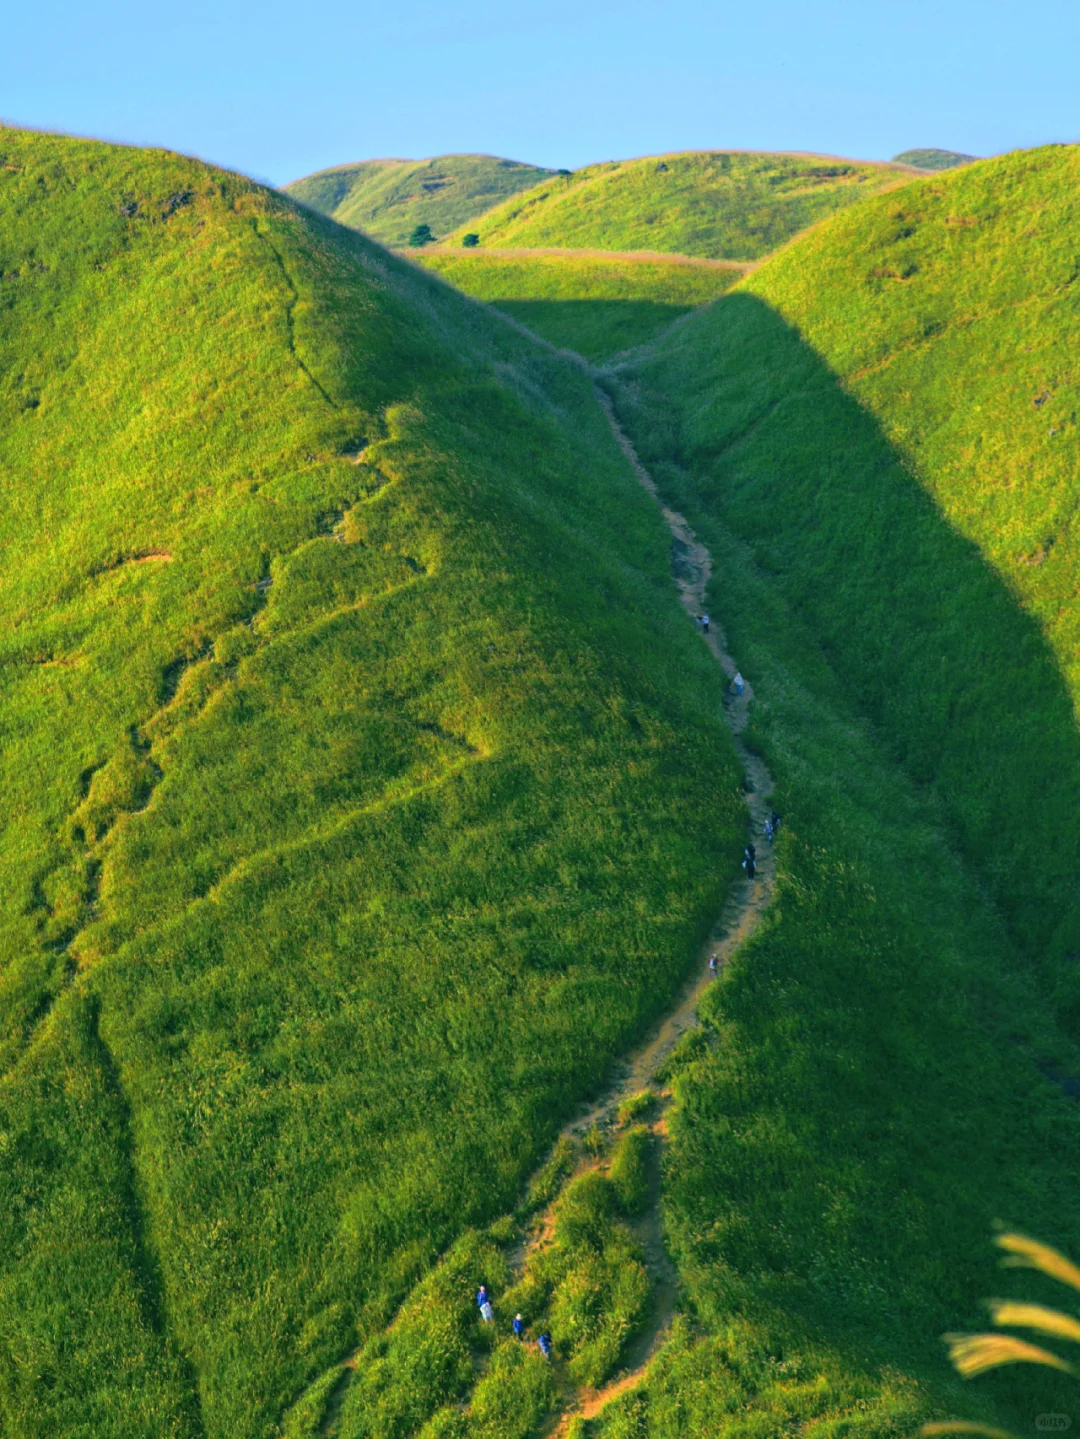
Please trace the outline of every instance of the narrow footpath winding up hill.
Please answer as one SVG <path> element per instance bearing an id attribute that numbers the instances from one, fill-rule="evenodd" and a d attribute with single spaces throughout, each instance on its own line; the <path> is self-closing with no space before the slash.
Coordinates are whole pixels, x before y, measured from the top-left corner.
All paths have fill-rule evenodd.
<path id="1" fill-rule="evenodd" d="M 0 777 L 5 797 L 0 867 L 0 1426 L 9 1434 L 270 1436 L 306 1382 L 386 1321 L 401 1297 L 458 1234 L 504 1210 L 566 1116 L 676 991 L 736 867 L 745 825 L 716 673 L 671 596 L 665 530 L 614 441 L 588 378 L 484 310 L 351 233 L 252 183 L 182 158 L 0 130 L 0 450 L 7 500 L 0 522 Z"/>
<path id="2" fill-rule="evenodd" d="M 94 1439 L 712 1439 L 774 1434 L 891 1439 L 957 1413 L 1017 1429 L 1064 1406 L 1043 1376 L 1003 1373 L 974 1396 L 948 1371 L 938 1335 L 979 1321 L 981 1298 L 1009 1282 L 988 1266 L 986 1234 L 1000 1220 L 1080 1253 L 1074 1179 L 1080 1164 L 1080 770 L 1077 578 L 1071 527 L 1080 486 L 1073 355 L 1080 339 L 1077 151 L 1063 146 L 969 166 L 848 207 L 859 174 L 719 165 L 724 185 L 747 177 L 736 229 L 765 245 L 841 205 L 828 221 L 600 373 L 344 227 L 248 181 L 176 156 L 0 130 L 0 827 L 0 1431 Z M 737 864 L 767 801 L 784 821 L 752 893 Z M 551 1365 L 509 1331 L 514 1313 L 555 1341 Z M 599 167 L 595 194 L 620 197 L 618 168 Z M 687 619 L 706 607 L 718 625 L 706 646 Z M 753 684 L 731 703 L 732 655 Z M 775 176 L 779 210 L 749 204 Z M 637 173 L 647 197 L 671 169 Z"/>
<path id="3" fill-rule="evenodd" d="M 950 1381 L 939 1334 L 981 1324 L 979 1299 L 1010 1287 L 984 1255 L 991 1226 L 1003 1221 L 1078 1250 L 1072 1175 L 1080 1158 L 1075 950 L 1077 847 L 1076 603 L 1069 524 L 1079 485 L 1073 368 L 1080 313 L 1074 281 L 1078 151 L 1056 147 L 963 168 L 869 202 L 817 229 L 605 377 L 620 415 L 667 504 L 683 513 L 714 557 L 709 599 L 756 690 L 751 735 L 773 770 L 785 823 L 777 858 L 776 898 L 763 924 L 700 1006 L 713 1045 L 687 1057 L 670 1114 L 665 1216 L 688 1317 L 638 1388 L 588 1429 L 598 1439 L 714 1434 L 748 1416 L 825 1434 L 839 1415 L 869 1433 L 912 1432 L 923 1417 L 969 1417 L 1024 1433 L 1032 1414 L 1069 1407 L 1051 1379 L 1004 1372 L 976 1393 Z"/>
<path id="4" fill-rule="evenodd" d="M 458 1439 L 527 1439 L 541 1431 L 565 1435 L 641 1384 L 651 1362 L 670 1337 L 679 1290 L 678 1276 L 665 1249 L 662 1212 L 662 1178 L 671 1091 L 664 1071 L 695 1034 L 699 1001 L 757 926 L 773 895 L 774 865 L 771 846 L 764 847 L 758 872 L 734 885 L 681 994 L 648 1037 L 616 1065 L 602 1093 L 564 1125 L 550 1157 L 530 1179 L 524 1205 L 455 1248 L 407 1300 L 386 1330 L 317 1379 L 285 1419 L 287 1439 L 362 1439 L 409 1432 Z M 726 678 L 724 707 L 744 776 L 750 835 L 759 835 L 770 813 L 771 779 L 761 759 L 741 743 L 753 695 L 748 686 L 737 696 L 729 684 L 737 669 L 715 624 L 701 637 Z M 671 570 L 684 609 L 695 628 L 699 627 L 711 560 L 680 515 L 664 510 L 671 537 Z M 477 1333 L 466 1290 L 481 1277 L 491 1283 L 498 1318 Z M 659 499 L 604 396 L 600 397 L 618 442 L 646 492 Z M 533 1347 L 537 1335 L 551 1327 L 562 1350 L 546 1363 Z M 639 1281 L 637 1301 L 628 1309 L 619 1286 L 627 1271 Z M 510 1338 L 510 1318 L 520 1307 L 528 1312 L 529 1332 Z M 630 1216 L 630 1224 L 611 1223 L 611 1197 Z M 593 1231 L 585 1245 L 579 1243 L 582 1229 Z"/>

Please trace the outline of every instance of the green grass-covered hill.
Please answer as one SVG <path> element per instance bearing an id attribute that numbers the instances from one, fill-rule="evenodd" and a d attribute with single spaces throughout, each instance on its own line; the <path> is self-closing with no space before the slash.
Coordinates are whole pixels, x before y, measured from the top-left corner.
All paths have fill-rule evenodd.
<path id="1" fill-rule="evenodd" d="M 577 351 L 593 362 L 607 361 L 622 351 L 654 339 L 676 319 L 728 290 L 742 275 L 742 267 L 695 263 L 660 257 L 649 260 L 618 254 L 493 254 L 481 249 L 418 251 L 416 259 L 462 291 L 495 306 L 553 344 Z"/>
<path id="2" fill-rule="evenodd" d="M 644 250 L 740 261 L 759 260 L 808 226 L 865 197 L 908 181 L 913 172 L 893 165 L 803 155 L 744 152 L 693 152 L 591 165 L 570 175 L 553 176 L 483 214 L 478 210 L 452 239 L 459 241 L 465 229 L 479 232 L 481 246 L 595 248 L 614 251 Z"/>
<path id="3" fill-rule="evenodd" d="M 0 783 L 0 1431 L 11 1436 L 272 1436 L 303 1387 L 386 1322 L 403 1292 L 465 1227 L 508 1210 L 558 1125 L 674 990 L 735 873 L 745 823 L 714 668 L 670 590 L 667 531 L 612 438 L 587 376 L 474 303 L 345 229 L 258 185 L 174 155 L 0 131 Z"/>
<path id="4" fill-rule="evenodd" d="M 467 220 L 548 179 L 553 171 L 486 155 L 448 155 L 420 161 L 396 160 L 372 161 L 335 167 L 303 178 L 285 187 L 286 192 L 302 203 L 390 246 L 404 246 L 416 225 L 427 224 L 437 238 L 454 231 Z"/>
<path id="5" fill-rule="evenodd" d="M 653 341 L 601 377 L 667 503 L 684 512 L 714 558 L 709 602 L 755 692 L 746 742 L 768 760 L 782 816 L 774 901 L 662 1071 L 672 1094 L 664 1169 L 648 1171 L 629 1131 L 610 1167 L 563 1190 L 533 1269 L 511 1287 L 512 1221 L 558 1193 L 565 1152 L 536 1172 L 557 1130 L 671 997 L 736 877 L 746 818 L 716 670 L 675 601 L 670 536 L 609 431 L 586 365 L 535 342 L 505 316 L 289 198 L 188 159 L 0 130 L 0 781 L 0 1433 L 86 1439 L 543 1439 L 556 1383 L 614 1372 L 650 1305 L 634 1224 L 657 1198 L 678 1281 L 676 1318 L 647 1375 L 566 1439 L 745 1439 L 746 1435 L 907 1439 L 924 1419 L 964 1415 L 1030 1434 L 1034 1415 L 1070 1411 L 1053 1386 L 1006 1374 L 974 1391 L 952 1381 L 938 1335 L 982 1323 L 981 1298 L 1018 1286 L 993 1268 L 986 1239 L 1000 1220 L 1080 1253 L 1074 1179 L 1080 1165 L 1077 650 L 1070 520 L 1080 479 L 1075 418 L 1078 151 L 1053 147 L 928 177 L 838 214 L 733 286 L 731 270 L 578 257 L 553 277 L 544 256 L 462 258 L 510 315 L 598 356 L 638 329 Z M 552 1324 L 563 1355 L 553 1370 L 507 1335 L 515 1308 Z M 498 1323 L 481 1327 L 472 1295 L 490 1284 Z"/>
<path id="6" fill-rule="evenodd" d="M 1080 900 L 1080 660 L 1077 551 L 1071 529 L 1080 491 L 1075 353 L 1080 335 L 1080 150 L 1053 146 L 957 169 L 855 207 L 815 230 L 615 370 L 606 382 L 666 502 L 686 514 L 715 557 L 711 601 L 755 690 L 755 737 L 774 772 L 784 818 L 777 897 L 767 921 L 705 1004 L 715 1045 L 688 1052 L 677 1085 L 665 1195 L 667 1227 L 698 1329 L 677 1334 L 645 1381 L 588 1430 L 601 1439 L 736 1434 L 748 1414 L 767 1432 L 831 1433 L 837 1395 L 862 1396 L 859 1433 L 915 1433 L 920 1416 L 976 1418 L 1028 1435 L 1036 1415 L 1073 1403 L 1046 1378 L 1005 1372 L 951 1395 L 935 1387 L 946 1369 L 938 1334 L 982 1325 L 979 1295 L 1050 1296 L 1034 1279 L 996 1273 L 986 1251 L 993 1224 L 1003 1221 L 1080 1252 L 1073 1191 L 1080 1148 Z"/>

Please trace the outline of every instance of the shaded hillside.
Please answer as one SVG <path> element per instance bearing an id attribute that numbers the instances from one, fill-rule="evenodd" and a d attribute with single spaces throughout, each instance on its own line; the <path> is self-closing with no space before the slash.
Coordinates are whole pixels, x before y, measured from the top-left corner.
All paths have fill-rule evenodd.
<path id="1" fill-rule="evenodd" d="M 462 1228 L 507 1208 L 561 1119 L 675 988 L 734 871 L 744 822 L 714 674 L 669 590 L 667 534 L 615 445 L 586 377 L 450 289 L 275 193 L 183 158 L 8 131 L 0 133 L 0 455 L 7 499 L 0 522 L 0 772 L 5 798 L 0 866 L 0 1426 L 5 1434 L 270 1436 L 304 1384 L 386 1321 L 397 1298 Z"/>
<path id="2" fill-rule="evenodd" d="M 450 155 L 422 161 L 386 160 L 340 166 L 300 179 L 284 188 L 293 198 L 352 228 L 361 230 L 386 245 L 404 246 L 416 225 L 427 224 L 438 238 L 508 198 L 551 177 L 552 171 L 510 160 L 481 155 Z"/>
<path id="3" fill-rule="evenodd" d="M 938 789 L 969 857 L 985 875 L 1022 944 L 1078 999 L 1076 972 L 1060 968 L 1065 955 L 1080 949 L 1080 913 L 1074 884 L 1080 861 L 1080 757 L 1074 716 L 1080 677 L 1079 615 L 1073 602 L 1080 562 L 1071 523 L 1080 485 L 1080 461 L 1072 355 L 1080 332 L 1075 235 L 1080 150 L 1050 146 L 965 168 L 843 216 L 752 276 L 720 306 L 681 328 L 671 353 L 683 356 L 679 383 L 710 399 L 683 442 L 723 454 L 714 483 L 726 514 L 819 626 L 833 663 L 918 780 Z M 804 378 L 808 354 L 816 354 L 901 456 L 900 468 L 881 468 L 828 387 Z"/>
<path id="4" fill-rule="evenodd" d="M 651 250 L 720 259 L 752 260 L 761 258 L 811 224 L 871 194 L 907 181 L 911 172 L 889 165 L 821 157 L 747 152 L 692 152 L 594 165 L 565 176 L 552 177 L 463 227 L 479 232 L 482 245 L 490 247 L 592 247 L 608 250 Z"/>
<path id="5" fill-rule="evenodd" d="M 786 1429 L 831 1435 L 846 1397 L 845 1432 L 914 1433 L 923 1418 L 971 1417 L 1029 1433 L 1033 1415 L 1069 1406 L 1052 1378 L 1002 1372 L 977 1392 L 951 1381 L 939 1334 L 981 1324 L 981 1296 L 1023 1293 L 1025 1280 L 998 1272 L 982 1250 L 996 1221 L 1043 1233 L 1073 1251 L 1080 1245 L 1072 1194 L 1079 1137 L 1075 924 L 1079 747 L 1074 708 L 1076 603 L 1067 526 L 1080 476 L 1073 424 L 1077 151 L 1053 149 L 996 160 L 880 198 L 817 229 L 609 378 L 617 403 L 667 504 L 685 514 L 715 557 L 710 600 L 754 689 L 755 736 L 778 783 L 776 805 L 784 813 L 771 915 L 703 1006 L 713 1043 L 688 1044 L 676 1073 L 664 1212 L 694 1323 L 677 1330 L 642 1385 L 588 1427 L 589 1439 L 660 1439 Z"/>
<path id="6" fill-rule="evenodd" d="M 425 268 L 431 269 L 465 293 L 490 303 L 557 346 L 575 350 L 594 362 L 603 362 L 632 347 L 652 340 L 677 318 L 729 289 L 741 276 L 741 269 L 619 255 L 495 254 L 475 249 L 426 251 L 417 257 Z"/>
<path id="7" fill-rule="evenodd" d="M 962 153 L 934 148 L 906 150 L 893 158 L 893 163 L 910 166 L 930 171 L 944 171 L 974 162 L 977 157 Z"/>

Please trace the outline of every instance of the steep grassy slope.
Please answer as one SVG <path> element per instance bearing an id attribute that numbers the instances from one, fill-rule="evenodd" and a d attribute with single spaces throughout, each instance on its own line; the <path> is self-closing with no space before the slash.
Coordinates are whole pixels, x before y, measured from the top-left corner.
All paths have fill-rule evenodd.
<path id="1" fill-rule="evenodd" d="M 1073 1181 L 1080 1140 L 1076 996 L 1077 779 L 1075 597 L 1067 529 L 1079 478 L 1075 421 L 1077 151 L 1055 148 L 984 163 L 874 201 L 806 237 L 612 378 L 617 402 L 668 502 L 687 514 L 717 559 L 712 598 L 758 694 L 756 723 L 785 811 L 777 900 L 768 923 L 711 997 L 716 1046 L 689 1048 L 678 1076 L 666 1201 L 671 1236 L 703 1335 L 680 1331 L 638 1395 L 624 1398 L 592 1431 L 606 1439 L 708 1435 L 781 1420 L 831 1434 L 837 1420 L 870 1433 L 909 1432 L 927 1413 L 983 1415 L 1029 1433 L 1034 1414 L 1069 1407 L 1044 1377 L 1001 1374 L 981 1397 L 951 1384 L 937 1334 L 980 1321 L 979 1295 L 1011 1288 L 979 1251 L 997 1219 L 1077 1244 Z"/>
<path id="2" fill-rule="evenodd" d="M 651 341 L 677 318 L 729 289 L 742 276 L 739 268 L 635 259 L 622 256 L 492 255 L 481 250 L 429 252 L 418 257 L 425 268 L 432 269 L 463 292 L 491 303 L 557 346 L 573 349 L 595 362 L 606 361 L 625 349 Z"/>
<path id="3" fill-rule="evenodd" d="M 904 183 L 912 173 L 889 165 L 790 155 L 743 152 L 693 152 L 589 166 L 568 176 L 551 178 L 462 227 L 480 232 L 481 244 L 490 247 L 593 247 L 608 250 L 652 250 L 719 259 L 754 260 L 763 257 L 807 226 L 876 192 Z"/>
<path id="4" fill-rule="evenodd" d="M 712 454 L 710 485 L 729 522 L 814 622 L 836 667 L 916 779 L 940 793 L 966 853 L 990 885 L 1020 945 L 1042 963 L 1066 1011 L 1080 1000 L 1076 972 L 1061 963 L 1080 948 L 1080 906 L 1074 882 L 1080 861 L 1080 749 L 1074 716 L 1080 680 L 1080 613 L 1073 602 L 1080 563 L 1072 531 L 1080 468 L 1073 355 L 1080 332 L 1075 241 L 1077 149 L 1052 146 L 965 168 L 844 217 L 769 264 L 721 304 L 680 329 L 662 360 L 665 386 L 686 393 L 684 451 Z"/>
<path id="5" fill-rule="evenodd" d="M 301 202 L 388 245 L 404 245 L 417 224 L 427 224 L 438 238 L 514 195 L 551 177 L 551 170 L 485 155 L 449 155 L 421 161 L 385 160 L 341 166 L 305 177 L 285 187 L 286 192 Z"/>
<path id="6" fill-rule="evenodd" d="M 480 308 L 353 235 L 253 184 L 177 157 L 4 131 L 0 136 L 0 452 L 7 501 L 0 522 L 0 769 L 5 797 L 0 855 L 0 1428 L 13 1435 L 269 1435 L 304 1384 L 386 1319 L 395 1299 L 462 1227 L 506 1208 L 560 1117 L 671 991 L 733 871 L 743 825 L 713 671 L 670 594 L 663 527 L 620 456 L 585 378 Z"/>
<path id="7" fill-rule="evenodd" d="M 693 479 L 657 463 L 669 502 L 688 503 L 717 560 L 713 599 L 755 684 L 757 733 L 780 784 L 775 803 L 784 814 L 777 899 L 764 928 L 712 991 L 705 1006 L 709 1043 L 688 1046 L 677 1074 L 664 1202 L 669 1238 L 688 1292 L 689 1312 L 639 1394 L 625 1398 L 588 1432 L 596 1439 L 667 1439 L 747 1433 L 910 1435 L 928 1418 L 974 1417 L 1028 1435 L 1037 1413 L 1069 1410 L 1055 1384 L 1006 1373 L 980 1394 L 951 1377 L 940 1334 L 982 1323 L 984 1294 L 1023 1293 L 1024 1279 L 1000 1274 L 982 1251 L 999 1219 L 1077 1241 L 1073 1175 L 1080 1156 L 1080 1111 L 1046 1073 L 1080 1076 L 1077 1048 L 1055 1028 L 1045 998 L 978 881 L 959 860 L 938 804 L 903 773 L 830 668 L 816 634 L 745 545 L 719 524 Z"/>

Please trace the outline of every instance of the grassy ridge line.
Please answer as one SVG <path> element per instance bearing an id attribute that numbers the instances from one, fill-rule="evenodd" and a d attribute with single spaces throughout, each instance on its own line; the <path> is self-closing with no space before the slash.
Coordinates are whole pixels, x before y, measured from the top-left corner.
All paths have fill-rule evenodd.
<path id="1" fill-rule="evenodd" d="M 679 327 L 612 380 L 617 404 L 668 504 L 685 514 L 715 557 L 710 602 L 755 688 L 754 735 L 776 777 L 784 830 L 778 850 L 778 893 L 765 923 L 701 1007 L 712 1043 L 688 1042 L 676 1071 L 665 1194 L 666 1227 L 687 1293 L 689 1314 L 637 1393 L 621 1397 L 584 1431 L 595 1439 L 670 1439 L 796 1426 L 809 1435 L 911 1433 L 926 1419 L 962 1414 L 1022 1431 L 1032 1415 L 1065 1399 L 1019 1375 L 1003 1375 L 979 1400 L 951 1374 L 938 1334 L 979 1320 L 982 1294 L 1001 1291 L 1003 1280 L 982 1251 L 996 1220 L 1048 1227 L 1064 1243 L 1077 1234 L 1071 1177 L 1080 1147 L 1080 1113 L 1045 1073 L 1080 1074 L 1080 1056 L 1005 928 L 981 880 L 957 855 L 950 820 L 933 793 L 906 773 L 892 747 L 859 712 L 859 696 L 814 627 L 816 615 L 788 579 L 800 551 L 783 558 L 731 531 L 729 495 L 752 482 L 775 532 L 787 515 L 797 445 L 806 443 L 816 414 L 859 484 L 888 468 L 888 450 L 877 449 L 870 468 L 851 438 L 857 407 L 847 398 L 840 416 L 825 401 L 827 377 L 805 345 L 786 363 L 761 315 L 736 293 Z M 769 379 L 789 406 L 762 463 L 758 456 L 769 422 L 748 430 L 742 387 Z"/>
<path id="2" fill-rule="evenodd" d="M 567 176 L 557 176 L 501 204 L 449 237 L 451 244 L 469 230 L 479 231 L 483 247 L 584 247 L 620 251 L 647 249 L 742 261 L 760 259 L 799 231 L 867 195 L 903 184 L 919 172 L 887 164 L 725 151 L 692 152 L 591 166 Z"/>
<path id="3" fill-rule="evenodd" d="M 5 794 L 0 990 L 5 1075 L 0 1083 L 0 1424 L 14 1432 L 269 1436 L 302 1386 L 372 1329 L 460 1228 L 506 1205 L 553 1127 L 674 989 L 737 856 L 742 814 L 710 669 L 669 596 L 666 539 L 612 441 L 586 376 L 437 282 L 256 185 L 174 156 L 3 131 L 4 300 L 0 316 L 0 449 L 11 495 L 0 521 L 0 716 Z M 162 1334 L 139 1316 L 148 1261 L 160 1276 Z M 84 1034 L 88 1004 L 110 1062 Z"/>
<path id="4" fill-rule="evenodd" d="M 295 199 L 351 227 L 359 229 L 386 244 L 402 245 L 417 224 L 428 224 L 435 235 L 448 233 L 467 218 L 552 175 L 550 170 L 484 155 L 450 155 L 422 161 L 386 160 L 334 167 L 296 181 L 283 188 Z"/>
<path id="5" fill-rule="evenodd" d="M 471 296 L 486 301 L 560 348 L 573 349 L 595 363 L 609 361 L 615 354 L 651 340 L 678 317 L 724 292 L 742 273 L 738 267 L 695 261 L 686 263 L 614 254 L 542 252 L 531 254 L 436 250 L 420 252 L 417 262 Z"/>

